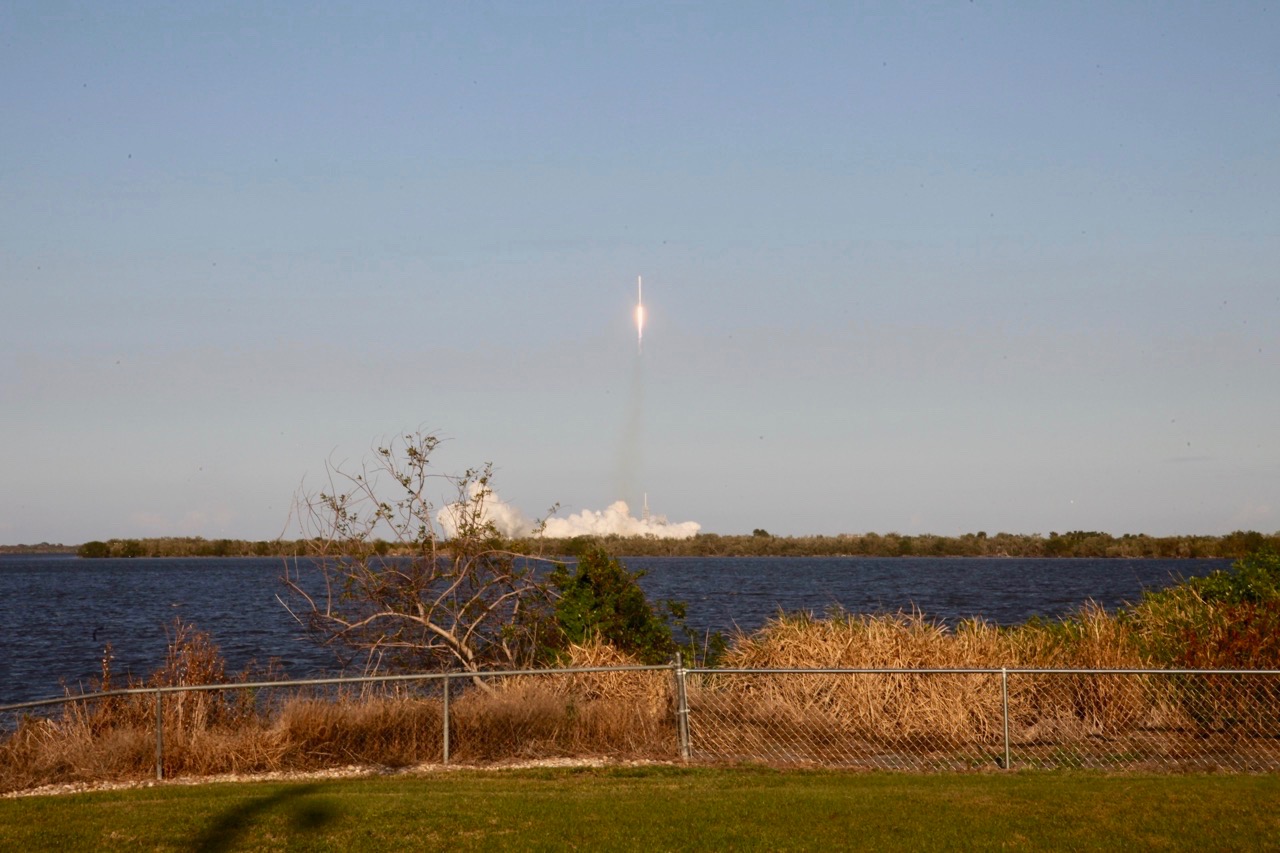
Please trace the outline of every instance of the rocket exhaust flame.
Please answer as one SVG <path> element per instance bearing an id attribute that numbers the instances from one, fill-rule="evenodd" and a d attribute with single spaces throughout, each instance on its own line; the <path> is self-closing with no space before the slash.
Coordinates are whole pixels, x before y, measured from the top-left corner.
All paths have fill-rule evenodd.
<path id="1" fill-rule="evenodd" d="M 635 319 L 637 330 L 637 339 L 638 353 L 642 353 L 643 349 L 643 331 L 645 319 L 645 310 L 643 305 L 642 292 L 642 277 L 638 276 L 637 281 L 637 304 L 635 308 Z"/>

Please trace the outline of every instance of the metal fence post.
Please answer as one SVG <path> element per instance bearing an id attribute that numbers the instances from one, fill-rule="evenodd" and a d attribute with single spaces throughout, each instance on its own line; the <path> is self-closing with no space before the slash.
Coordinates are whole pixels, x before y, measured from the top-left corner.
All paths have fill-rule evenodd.
<path id="1" fill-rule="evenodd" d="M 681 760 L 688 761 L 690 757 L 689 717 L 689 712 L 686 687 L 686 671 L 684 666 L 682 653 L 677 651 L 675 660 L 673 664 L 676 684 L 677 712 L 677 730 Z"/>
<path id="2" fill-rule="evenodd" d="M 448 765 L 450 760 L 450 680 L 448 674 L 443 677 L 443 736 L 442 745 L 443 764 Z"/>
<path id="3" fill-rule="evenodd" d="M 157 689 L 155 695 L 156 733 L 155 762 L 156 777 L 157 781 L 163 781 L 163 720 L 162 691 Z"/>
<path id="4" fill-rule="evenodd" d="M 1001 673 L 1002 693 L 1003 719 L 1004 761 L 1003 765 L 1006 770 L 1011 769 L 1010 741 L 1009 730 L 1008 675 L 1007 668 L 1002 667 Z"/>

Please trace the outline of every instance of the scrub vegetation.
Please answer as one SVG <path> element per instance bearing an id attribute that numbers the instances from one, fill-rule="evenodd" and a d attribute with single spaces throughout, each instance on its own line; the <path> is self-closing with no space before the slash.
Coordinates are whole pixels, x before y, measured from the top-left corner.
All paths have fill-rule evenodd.
<path id="1" fill-rule="evenodd" d="M 1061 621 L 1034 620 L 1016 627 L 1000 627 L 975 619 L 948 626 L 916 613 L 861 615 L 841 613 L 780 615 L 753 634 L 735 638 L 722 662 L 725 668 L 959 669 L 1280 670 L 1280 557 L 1268 550 L 1246 557 L 1232 568 L 1146 595 L 1137 605 L 1112 613 L 1090 604 Z M 752 676 L 736 674 L 704 677 L 690 699 L 695 720 L 701 709 L 713 710 L 717 730 L 701 732 L 725 754 L 758 754 L 761 740 L 788 742 L 790 751 L 820 758 L 831 750 L 847 750 L 849 741 L 917 747 L 931 742 L 993 746 L 1002 742 L 1003 719 L 1001 674 L 947 673 L 922 675 L 889 674 L 854 678 L 831 675 Z M 1089 742 L 1102 737 L 1101 749 L 1124 751 L 1132 747 L 1166 762 L 1192 761 L 1198 752 L 1257 748 L 1271 756 L 1280 724 L 1278 681 L 1233 675 L 1179 676 L 1021 676 L 1009 679 L 1008 712 L 1015 739 L 1034 753 L 1039 745 L 1061 741 Z M 789 741 L 777 731 L 797 733 Z"/>
<path id="2" fill-rule="evenodd" d="M 733 637 L 721 662 L 727 668 L 1280 668 L 1280 555 L 1263 550 L 1220 572 L 1147 595 L 1138 605 L 1112 613 L 1088 605 L 1070 619 L 1003 628 L 975 620 L 947 626 L 915 613 L 859 615 L 845 613 L 780 615 L 755 633 Z M 163 702 L 166 776 L 365 765 L 400 767 L 441 760 L 443 697 L 438 690 L 403 687 L 322 692 L 229 690 L 168 695 Z M 454 678 L 450 709 L 452 761 L 481 764 L 532 758 L 606 756 L 612 759 L 675 759 L 672 676 L 661 670 L 510 677 Z M 789 676 L 764 680 L 727 674 L 693 679 L 689 697 L 694 714 L 716 702 L 717 739 L 746 738 L 766 720 L 776 729 L 793 731 L 834 730 L 887 741 L 928 737 L 995 742 L 1001 692 L 988 682 L 1000 676 L 879 677 Z M 1010 714 L 1016 724 L 1115 736 L 1155 714 L 1189 737 L 1250 738 L 1253 726 L 1272 739 L 1280 725 L 1273 696 L 1255 695 L 1248 683 L 1229 679 L 1120 681 L 1083 677 L 1023 681 L 1010 695 Z M 0 746 L 0 789 L 10 790 L 57 782 L 147 778 L 154 774 L 154 696 L 147 694 L 73 702 L 48 719 L 25 718 Z M 555 663 L 570 667 L 630 665 L 646 659 L 643 647 L 624 651 L 604 640 L 625 621 L 608 616 L 585 643 L 595 587 L 573 591 L 576 575 L 561 578 L 574 638 L 557 650 Z M 210 637 L 177 624 L 167 662 L 146 685 L 232 684 L 261 674 L 228 672 Z M 606 577 L 618 580 L 618 567 L 597 555 Z M 104 666 L 101 688 L 118 687 Z M 698 737 L 710 739 L 706 715 Z"/>
<path id="3" fill-rule="evenodd" d="M 369 687 L 337 690 L 270 689 L 182 692 L 163 696 L 165 777 L 317 769 L 358 765 L 400 767 L 441 760 L 443 699 L 439 688 Z M 507 761 L 527 756 L 554 757 L 607 754 L 621 758 L 671 758 L 668 672 L 577 674 L 555 679 L 532 677 L 493 678 L 479 686 L 454 680 L 450 711 L 450 760 L 465 764 Z M 57 783 L 155 778 L 155 695 L 142 693 L 69 703 L 49 719 L 26 717 L 0 745 L 0 791 Z M 215 648 L 203 633 L 182 631 L 172 641 L 169 664 L 138 687 L 186 684 L 231 684 L 249 679 L 251 674 L 227 675 Z M 575 666 L 617 666 L 635 662 L 605 645 L 567 649 L 564 663 Z M 115 687 L 105 672 L 102 687 Z"/>

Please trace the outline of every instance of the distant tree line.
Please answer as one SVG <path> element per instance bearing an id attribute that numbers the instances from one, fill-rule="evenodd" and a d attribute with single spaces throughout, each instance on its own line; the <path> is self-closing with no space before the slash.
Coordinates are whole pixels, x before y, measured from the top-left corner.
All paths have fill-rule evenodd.
<path id="1" fill-rule="evenodd" d="M 65 545 L 58 543 L 41 542 L 34 544 L 0 545 L 0 554 L 30 554 L 53 553 L 76 553 L 79 547 L 73 545 Z"/>
<path id="2" fill-rule="evenodd" d="M 258 540 L 206 539 L 199 537 L 165 537 L 161 538 L 96 540 L 84 543 L 75 550 L 81 558 L 210 557 L 253 557 L 284 556 L 301 553 L 300 544 L 289 540 Z"/>
<path id="3" fill-rule="evenodd" d="M 650 537 L 607 537 L 597 541 L 614 556 L 811 556 L 1083 558 L 1238 559 L 1264 546 L 1280 549 L 1280 533 L 1264 534 L 1254 531 L 1237 531 L 1224 536 L 1179 536 L 1155 537 L 1142 534 L 1115 535 L 1094 531 L 1052 532 L 1048 535 L 977 532 L 958 536 L 887 534 L 872 533 L 786 537 L 772 536 L 758 528 L 753 534 L 726 536 L 705 533 L 688 540 L 657 539 Z M 567 540 L 563 551 L 569 554 L 593 539 Z"/>
<path id="4" fill-rule="evenodd" d="M 599 546 L 612 557 L 643 556 L 733 557 L 760 556 L 964 557 L 1182 559 L 1238 559 L 1265 546 L 1280 551 L 1280 533 L 1265 534 L 1254 531 L 1238 531 L 1222 536 L 1150 536 L 1143 534 L 1114 535 L 1095 531 L 1052 532 L 1047 535 L 976 532 L 959 536 L 884 534 L 877 533 L 801 536 L 774 536 L 759 528 L 749 535 L 702 534 L 683 540 L 650 537 L 578 537 L 571 539 L 522 539 L 506 543 L 511 551 L 575 557 Z M 253 541 L 191 537 L 170 537 L 149 539 L 116 539 L 87 542 L 74 550 L 83 558 L 290 556 L 312 552 L 312 543 L 300 540 Z M 398 555 L 403 549 L 379 540 L 371 545 L 381 555 Z M 48 551 L 70 551 L 74 546 L 48 546 Z"/>

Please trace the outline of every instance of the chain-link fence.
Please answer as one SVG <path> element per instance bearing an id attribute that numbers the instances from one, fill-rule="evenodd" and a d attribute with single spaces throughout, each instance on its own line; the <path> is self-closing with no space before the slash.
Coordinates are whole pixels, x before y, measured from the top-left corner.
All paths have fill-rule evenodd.
<path id="1" fill-rule="evenodd" d="M 660 665 L 364 677 L 288 681 L 139 687 L 0 706 L 0 791 L 57 783 L 124 778 L 188 776 L 302 770 L 352 765 L 401 767 L 419 764 L 486 764 L 582 757 L 671 760 L 677 757 L 674 665 Z"/>
<path id="2" fill-rule="evenodd" d="M 1280 769 L 1280 672 L 1085 670 L 692 670 L 687 672 L 689 754 L 694 760 L 917 770 L 956 770 L 990 768 L 1097 768 L 1158 771 L 1179 770 L 1269 771 Z"/>
<path id="3" fill-rule="evenodd" d="M 678 664 L 658 667 L 604 667 L 474 674 L 444 673 L 376 678 L 144 688 L 0 707 L 0 788 L 145 774 L 165 776 L 319 768 L 355 764 L 397 766 L 435 762 L 477 764 L 585 757 L 938 771 L 1013 768 L 1263 771 L 1280 770 L 1280 671 L 687 669 Z"/>

